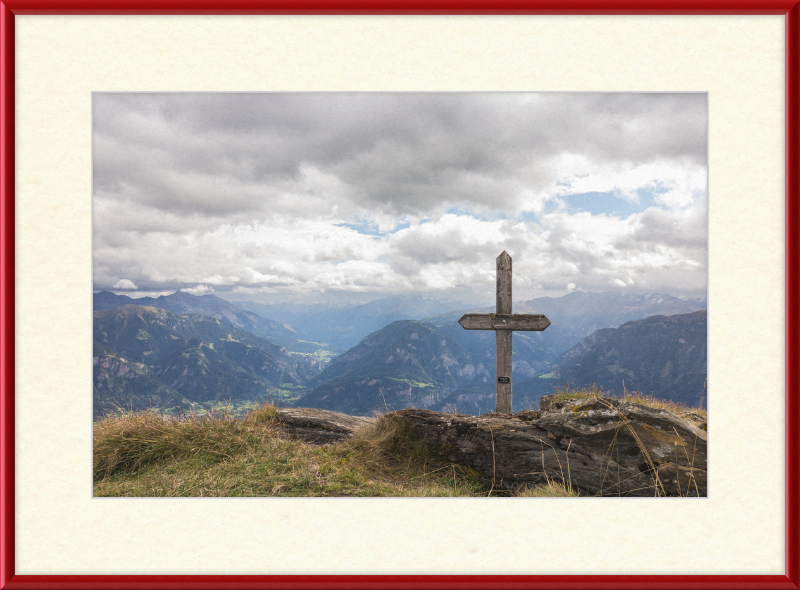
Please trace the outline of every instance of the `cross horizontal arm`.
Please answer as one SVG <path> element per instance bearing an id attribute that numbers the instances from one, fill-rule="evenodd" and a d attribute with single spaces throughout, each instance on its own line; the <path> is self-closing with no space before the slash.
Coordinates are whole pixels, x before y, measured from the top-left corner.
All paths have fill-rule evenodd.
<path id="1" fill-rule="evenodd" d="M 551 324 L 550 320 L 541 314 L 466 314 L 458 321 L 463 328 L 469 330 L 506 330 L 529 331 L 541 331 L 546 329 Z"/>

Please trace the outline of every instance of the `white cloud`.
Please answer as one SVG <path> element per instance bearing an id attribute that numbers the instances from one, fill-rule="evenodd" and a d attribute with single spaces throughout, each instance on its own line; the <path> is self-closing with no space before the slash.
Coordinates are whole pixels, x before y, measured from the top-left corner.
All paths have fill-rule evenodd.
<path id="1" fill-rule="evenodd" d="M 271 275 L 263 274 L 249 267 L 245 268 L 243 284 L 249 285 L 269 283 L 280 282 L 281 278 L 277 275 Z M 295 282 L 292 278 L 285 282 Z"/>
<path id="2" fill-rule="evenodd" d="M 200 284 L 195 287 L 191 288 L 184 288 L 179 290 L 189 293 L 193 295 L 202 295 L 214 293 L 214 289 L 203 284 Z"/>
<path id="3" fill-rule="evenodd" d="M 247 293 L 278 292 L 312 293 L 327 290 L 385 293 L 443 291 L 491 293 L 495 279 L 494 258 L 505 248 L 514 258 L 515 298 L 529 298 L 540 294 L 574 289 L 601 290 L 635 286 L 649 291 L 698 290 L 705 288 L 705 263 L 704 208 L 689 209 L 672 213 L 656 209 L 633 215 L 627 219 L 563 211 L 542 216 L 537 223 L 506 220 L 484 220 L 463 214 L 445 214 L 383 236 L 366 235 L 347 227 L 340 227 L 323 220 L 299 220 L 275 228 L 265 223 L 227 224 L 205 232 L 191 232 L 183 236 L 145 233 L 138 236 L 139 247 L 151 254 L 136 261 L 140 273 L 161 284 L 205 294 L 212 288 L 247 289 Z M 97 264 L 95 274 L 99 282 L 105 272 L 112 276 L 120 261 L 115 264 Z M 113 254 L 119 250 L 100 248 L 96 252 Z"/>
<path id="4" fill-rule="evenodd" d="M 210 277 L 206 277 L 200 280 L 203 283 L 207 283 L 215 285 L 232 285 L 237 283 L 240 279 L 236 276 L 223 277 L 217 274 Z"/>
<path id="5" fill-rule="evenodd" d="M 136 290 L 137 286 L 129 279 L 121 279 L 115 283 L 112 288 L 117 289 L 132 290 Z"/>
<path id="6" fill-rule="evenodd" d="M 614 162 L 593 162 L 585 156 L 566 154 L 561 156 L 555 165 L 563 172 L 554 191 L 554 197 L 593 192 L 612 193 L 617 197 L 633 203 L 639 203 L 638 190 L 643 189 L 655 189 L 657 201 L 671 208 L 679 208 L 691 204 L 698 195 L 705 195 L 707 181 L 705 165 L 679 160 L 661 160 L 653 162 L 635 163 L 630 161 Z"/>
<path id="7" fill-rule="evenodd" d="M 171 288 L 199 294 L 215 292 L 308 294 L 335 291 L 398 293 L 436 291 L 491 293 L 494 285 L 494 258 L 504 249 L 513 255 L 515 299 L 572 290 L 639 289 L 670 292 L 703 290 L 706 284 L 706 97 L 692 94 L 269 94 L 99 94 L 94 102 L 94 288 L 161 290 Z M 631 205 L 624 216 L 574 211 L 568 196 L 583 193 L 610 193 L 629 204 L 639 204 L 639 192 L 652 194 L 651 207 Z"/>

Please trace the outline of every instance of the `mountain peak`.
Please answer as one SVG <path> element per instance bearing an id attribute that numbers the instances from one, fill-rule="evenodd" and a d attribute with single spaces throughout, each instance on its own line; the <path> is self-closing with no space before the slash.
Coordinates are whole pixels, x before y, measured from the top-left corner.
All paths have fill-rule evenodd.
<path id="1" fill-rule="evenodd" d="M 200 299 L 211 300 L 215 300 L 226 304 L 231 305 L 228 301 L 219 297 L 212 293 L 209 293 L 201 295 L 196 295 L 181 289 L 179 289 L 169 295 L 160 297 L 184 300 L 185 301 L 190 301 Z"/>

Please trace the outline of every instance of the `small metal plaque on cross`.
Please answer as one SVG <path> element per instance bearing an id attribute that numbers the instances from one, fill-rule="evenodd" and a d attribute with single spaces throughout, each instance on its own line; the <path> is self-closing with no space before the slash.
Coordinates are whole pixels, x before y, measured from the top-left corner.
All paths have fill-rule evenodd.
<path id="1" fill-rule="evenodd" d="M 504 250 L 496 260 L 497 273 L 496 278 L 497 289 L 496 296 L 496 314 L 466 314 L 458 321 L 463 328 L 469 330 L 496 330 L 496 413 L 512 414 L 512 334 L 513 330 L 530 331 L 544 331 L 550 324 L 549 319 L 540 314 L 512 314 L 512 259 Z"/>

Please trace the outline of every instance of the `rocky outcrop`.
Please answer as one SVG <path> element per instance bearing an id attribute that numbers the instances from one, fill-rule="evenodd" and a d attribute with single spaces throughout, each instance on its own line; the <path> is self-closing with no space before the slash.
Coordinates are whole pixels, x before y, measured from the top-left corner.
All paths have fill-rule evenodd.
<path id="1" fill-rule="evenodd" d="M 336 442 L 351 437 L 357 428 L 375 421 L 375 418 L 348 415 L 342 413 L 311 408 L 278 408 L 278 418 L 283 432 L 289 436 L 318 444 L 326 444 Z"/>
<path id="2" fill-rule="evenodd" d="M 543 483 L 550 479 L 568 481 L 584 495 L 615 496 L 707 496 L 707 433 L 670 412 L 608 398 L 558 401 L 543 397 L 542 410 L 526 411 L 511 415 L 493 413 L 476 416 L 447 414 L 418 409 L 405 409 L 393 413 L 411 426 L 412 431 L 445 460 L 471 467 L 489 477 L 496 487 L 515 489 L 522 485 Z"/>

